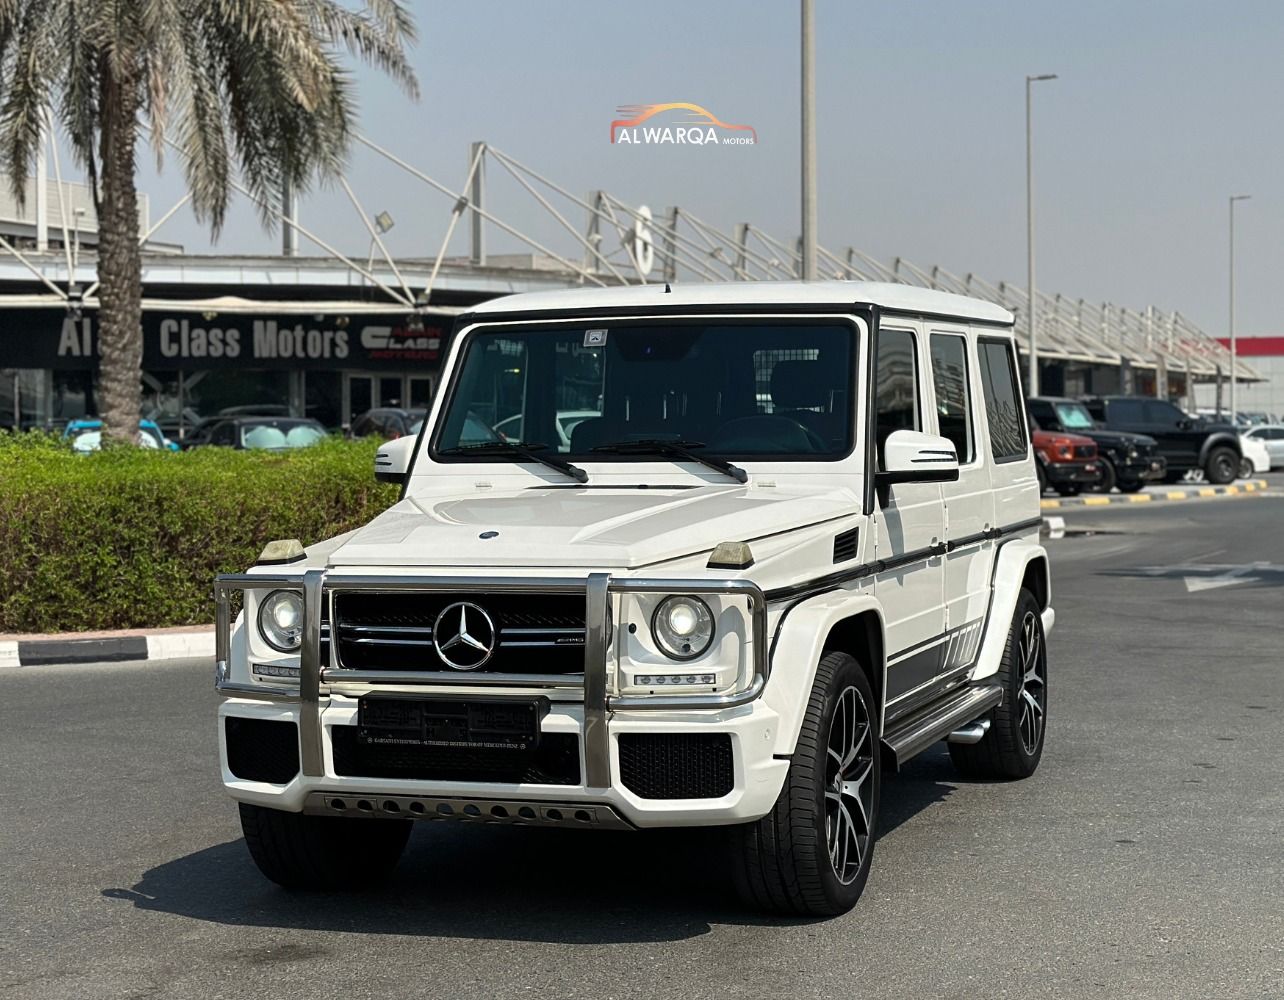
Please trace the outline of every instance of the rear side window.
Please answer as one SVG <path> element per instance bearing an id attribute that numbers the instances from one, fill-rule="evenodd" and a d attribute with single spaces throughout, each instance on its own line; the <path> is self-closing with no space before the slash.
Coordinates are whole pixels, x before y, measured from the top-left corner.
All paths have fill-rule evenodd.
<path id="1" fill-rule="evenodd" d="M 896 430 L 920 430 L 920 407 L 917 388 L 918 376 L 914 334 L 908 331 L 889 329 L 880 329 L 877 336 L 876 391 L 876 440 L 880 457 L 887 437 Z"/>
<path id="2" fill-rule="evenodd" d="M 996 462 L 1014 461 L 1026 455 L 1026 427 L 1018 387 L 1013 349 L 1011 343 L 1005 341 L 981 340 L 978 344 L 981 380 L 986 408 L 992 455 Z"/>
<path id="3" fill-rule="evenodd" d="M 1142 424 L 1146 422 L 1142 400 L 1114 400 L 1109 403 L 1109 415 L 1112 420 L 1122 423 Z"/>
<path id="4" fill-rule="evenodd" d="M 960 464 L 967 464 L 975 458 L 972 430 L 970 388 L 967 367 L 965 338 L 957 335 L 932 334 L 930 338 L 933 377 L 940 434 L 950 440 L 955 446 Z"/>

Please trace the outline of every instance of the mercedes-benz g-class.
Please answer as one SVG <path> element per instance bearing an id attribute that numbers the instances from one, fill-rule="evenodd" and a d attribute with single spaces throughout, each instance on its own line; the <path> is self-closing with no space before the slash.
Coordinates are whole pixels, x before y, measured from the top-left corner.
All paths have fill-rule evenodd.
<path id="1" fill-rule="evenodd" d="M 1043 752 L 1048 704 L 1045 635 L 1053 623 L 1047 556 L 1039 543 L 1039 500 L 1009 312 L 986 302 L 894 284 L 769 282 L 537 293 L 494 300 L 461 317 L 450 342 L 442 387 L 419 434 L 380 446 L 375 475 L 401 484 L 401 500 L 361 529 L 304 547 L 291 539 L 270 542 L 256 567 L 216 581 L 219 736 L 223 782 L 238 803 L 248 848 L 265 876 L 289 887 L 363 884 L 395 866 L 414 820 L 553 825 L 580 829 L 722 826 L 735 881 L 749 903 L 776 911 L 826 915 L 850 909 L 865 886 L 879 823 L 880 776 L 942 740 L 964 777 L 1019 778 L 1033 774 Z"/>

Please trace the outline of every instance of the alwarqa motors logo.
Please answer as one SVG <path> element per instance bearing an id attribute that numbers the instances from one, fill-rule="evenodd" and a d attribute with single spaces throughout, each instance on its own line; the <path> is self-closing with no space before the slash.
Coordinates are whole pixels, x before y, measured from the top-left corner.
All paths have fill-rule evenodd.
<path id="1" fill-rule="evenodd" d="M 617 110 L 618 117 L 611 122 L 611 144 L 755 145 L 757 141 L 755 129 L 749 125 L 723 122 L 702 106 L 690 103 L 666 103 L 658 104 L 620 106 Z M 672 119 L 652 122 L 651 120 L 668 112 L 679 112 L 678 116 Z"/>

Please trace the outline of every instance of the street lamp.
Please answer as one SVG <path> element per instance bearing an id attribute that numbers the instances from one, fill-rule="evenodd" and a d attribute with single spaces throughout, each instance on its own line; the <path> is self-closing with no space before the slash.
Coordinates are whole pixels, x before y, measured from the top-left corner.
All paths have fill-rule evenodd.
<path id="1" fill-rule="evenodd" d="M 1237 379 L 1236 360 L 1237 354 L 1235 312 L 1235 249 L 1234 230 L 1235 208 L 1236 202 L 1250 199 L 1252 195 L 1231 195 L 1229 199 L 1229 339 L 1231 379 L 1230 386 L 1230 406 L 1231 422 L 1235 423 L 1237 411 Z"/>
<path id="2" fill-rule="evenodd" d="M 1058 78 L 1056 74 L 1026 75 L 1026 133 L 1027 227 L 1028 299 L 1027 315 L 1028 331 L 1028 358 L 1029 370 L 1027 391 L 1031 397 L 1039 393 L 1039 381 L 1036 333 L 1035 228 L 1033 194 L 1032 151 L 1031 86 L 1034 82 L 1054 80 Z"/>

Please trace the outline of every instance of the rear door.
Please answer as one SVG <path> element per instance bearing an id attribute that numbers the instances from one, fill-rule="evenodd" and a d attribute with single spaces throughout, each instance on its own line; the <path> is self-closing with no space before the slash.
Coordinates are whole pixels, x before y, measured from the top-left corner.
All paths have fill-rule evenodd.
<path id="1" fill-rule="evenodd" d="M 976 360 L 973 341 L 966 327 L 931 327 L 929 335 L 933 394 L 932 425 L 927 428 L 954 442 L 960 465 L 959 480 L 942 484 L 945 517 L 944 530 L 947 552 L 944 558 L 944 591 L 946 639 L 938 669 L 944 675 L 971 664 L 977 652 L 989 599 L 994 539 L 988 535 L 995 519 L 990 467 L 984 450 L 978 446 Z"/>
<path id="2" fill-rule="evenodd" d="M 1000 530 L 1029 521 L 1039 513 L 1038 490 L 1013 343 L 1010 338 L 979 334 L 976 343 L 977 359 L 982 402 L 985 414 L 983 425 L 994 507 L 994 528 Z"/>
<path id="3" fill-rule="evenodd" d="M 916 701 L 913 696 L 930 690 L 940 670 L 944 627 L 944 559 L 935 549 L 944 541 L 944 511 L 940 484 L 914 483 L 893 485 L 882 495 L 874 516 L 876 558 L 888 567 L 875 577 L 875 589 L 885 617 L 887 668 L 887 696 L 889 716 L 897 714 Z M 875 413 L 876 459 L 881 466 L 884 441 L 894 430 L 924 430 L 931 393 L 927 390 L 929 365 L 923 327 L 897 318 L 881 325 L 876 338 L 875 379 Z"/>

